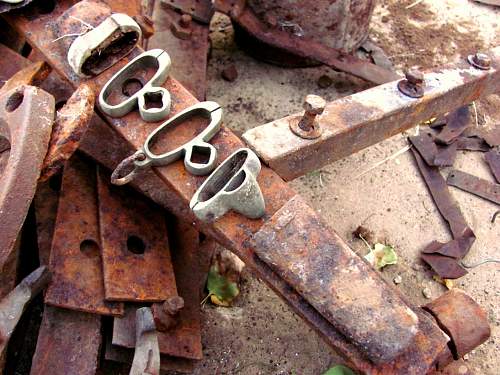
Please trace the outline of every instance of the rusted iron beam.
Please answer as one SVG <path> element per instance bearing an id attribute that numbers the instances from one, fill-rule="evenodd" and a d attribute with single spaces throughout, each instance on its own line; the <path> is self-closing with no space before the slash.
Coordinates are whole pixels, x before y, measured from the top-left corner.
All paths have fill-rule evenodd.
<path id="1" fill-rule="evenodd" d="M 99 230 L 101 242 L 101 254 L 104 280 L 105 298 L 109 301 L 158 302 L 177 295 L 175 279 L 171 259 L 165 219 L 161 210 L 129 187 L 120 187 L 111 185 L 109 174 L 98 168 L 97 177 L 99 209 Z"/>
<path id="2" fill-rule="evenodd" d="M 480 70 L 470 65 L 465 59 L 456 65 L 444 67 L 425 74 L 425 92 L 423 97 L 418 99 L 407 97 L 398 90 L 396 81 L 379 86 L 330 102 L 318 120 L 323 133 L 317 139 L 304 139 L 294 134 L 290 129 L 290 122 L 303 116 L 301 112 L 254 128 L 244 133 L 243 138 L 250 147 L 258 154 L 261 159 L 285 180 L 291 180 L 358 151 L 410 128 L 421 122 L 454 109 L 500 90 L 500 46 L 489 51 L 492 61 L 490 70 Z"/>
<path id="3" fill-rule="evenodd" d="M 95 168 L 76 153 L 68 162 L 65 167 L 60 195 L 58 210 L 50 257 L 50 268 L 53 274 L 53 278 L 45 296 L 45 302 L 49 305 L 97 314 L 116 315 L 123 315 L 123 303 L 105 301 L 104 294 L 104 280 L 102 270 L 98 220 L 97 192 Z"/>
<path id="4" fill-rule="evenodd" d="M 0 228 L 2 228 L 0 236 L 0 297 L 4 296 L 15 286 L 15 272 L 17 261 L 17 254 L 15 243 L 21 227 L 24 221 L 35 192 L 37 183 L 49 140 L 54 116 L 54 98 L 39 88 L 23 85 L 4 93 L 0 98 L 0 137 L 8 145 L 0 155 Z"/>
<path id="5" fill-rule="evenodd" d="M 379 275 L 373 269 L 367 269 L 363 275 L 356 274 L 351 277 L 372 280 L 366 285 L 381 285 L 385 292 L 372 296 L 366 305 L 372 305 L 374 311 L 386 301 L 386 295 L 397 308 L 388 312 L 388 316 L 377 316 L 380 348 L 384 347 L 381 337 L 388 337 L 392 331 L 387 321 L 393 319 L 399 322 L 399 327 L 407 332 L 413 330 L 414 337 L 408 337 L 399 344 L 393 342 L 388 355 L 373 351 L 368 351 L 363 346 L 368 334 L 350 325 L 352 318 L 346 319 L 340 329 L 333 324 L 335 313 L 331 308 L 342 309 L 343 303 L 335 304 L 334 298 L 318 310 L 317 300 L 311 304 L 303 295 L 313 294 L 312 290 L 297 290 L 295 285 L 289 283 L 274 271 L 254 253 L 250 239 L 268 220 L 275 224 L 274 215 L 282 216 L 284 206 L 293 206 L 290 202 L 297 194 L 268 168 L 263 168 L 258 180 L 267 204 L 265 218 L 252 220 L 235 213 L 229 213 L 217 221 L 203 224 L 193 220 L 189 212 L 184 217 L 195 223 L 207 234 L 240 256 L 262 278 L 318 330 L 324 335 L 328 342 L 347 358 L 352 365 L 362 371 L 377 374 L 400 373 L 424 373 L 430 368 L 447 343 L 447 338 L 435 323 L 418 310 L 405 303 L 399 295 L 388 286 L 382 283 Z M 65 59 L 72 37 L 52 41 L 64 35 L 81 31 L 81 25 L 69 20 L 75 17 L 94 26 L 110 14 L 110 10 L 99 3 L 83 1 L 70 8 L 72 1 L 59 1 L 52 15 L 31 15 L 26 12 L 16 15 L 9 15 L 9 21 L 20 31 L 30 39 L 30 43 L 44 54 L 51 65 L 76 88 L 80 81 L 72 72 Z M 316 214 L 311 209 L 293 213 L 300 223 L 302 215 L 309 224 L 309 237 L 320 249 L 322 238 L 330 238 L 329 246 L 325 246 L 321 249 L 330 256 L 336 252 L 342 253 L 340 262 L 351 262 L 353 267 L 362 265 L 363 261 L 353 253 L 346 252 L 347 245 L 318 219 Z M 179 161 L 168 166 L 154 169 L 160 177 L 176 194 L 182 206 L 186 207 L 197 188 L 202 184 L 203 178 L 186 173 L 183 163 Z M 119 119 L 106 117 L 106 121 L 136 149 L 140 147 L 149 133 L 155 128 L 156 124 L 144 124 L 137 113 L 133 112 Z M 190 139 L 206 125 L 198 119 L 192 119 L 181 126 L 166 132 L 164 139 L 158 140 L 158 146 L 168 150 Z M 223 127 L 212 140 L 221 160 L 245 145 L 228 129 Z M 168 79 L 164 85 L 172 95 L 172 115 L 189 106 L 197 102 L 175 79 Z M 98 91 L 114 73 L 142 51 L 138 48 L 111 68 L 91 80 Z M 336 293 L 340 301 L 349 300 L 353 295 L 346 289 L 339 289 Z M 315 278 L 315 268 L 308 264 L 304 270 L 306 277 Z M 287 241 L 281 246 L 294 250 L 294 244 Z M 362 294 L 370 295 L 369 287 L 356 291 Z M 381 358 L 389 358 L 396 355 L 389 362 L 381 363 Z M 352 332 L 356 335 L 354 341 L 345 332 Z M 308 242 L 304 252 L 312 245 Z M 372 338 L 378 334 L 371 332 Z M 360 315 L 359 321 L 366 318 Z"/>

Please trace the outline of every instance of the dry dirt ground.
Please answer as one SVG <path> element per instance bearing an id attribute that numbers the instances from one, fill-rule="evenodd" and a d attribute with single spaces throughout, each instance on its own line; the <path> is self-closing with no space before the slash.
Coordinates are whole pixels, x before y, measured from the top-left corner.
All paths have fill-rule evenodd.
<path id="1" fill-rule="evenodd" d="M 359 254 L 364 255 L 368 251 L 361 241 L 353 238 L 352 233 L 360 223 L 373 231 L 378 239 L 394 246 L 399 256 L 399 264 L 385 268 L 382 274 L 390 283 L 397 274 L 404 280 L 397 287 L 417 305 L 429 302 L 421 292 L 428 287 L 434 299 L 445 291 L 444 286 L 433 280 L 431 272 L 418 259 L 419 250 L 434 238 L 443 241 L 450 239 L 448 228 L 436 209 L 411 156 L 408 152 L 364 174 L 372 166 L 405 146 L 407 142 L 403 133 L 300 178 L 290 183 Z M 299 318 L 262 282 L 246 270 L 242 276 L 241 294 L 232 308 L 215 307 L 207 303 L 203 310 L 204 326 L 203 331 L 204 357 L 194 374 L 239 374 L 244 375 L 267 374 L 320 374 L 341 360 L 331 348 Z M 212 53 L 209 62 L 207 99 L 217 101 L 224 107 L 227 125 L 239 132 L 300 110 L 304 95 L 314 93 L 331 100 L 368 88 L 369 84 L 325 67 L 288 70 L 261 63 L 244 54 L 234 43 L 231 25 L 227 18 L 217 15 L 211 26 Z M 500 44 L 500 10 L 468 0 L 424 1 L 410 9 L 405 8 L 414 1 L 378 1 L 369 35 L 384 49 L 399 71 L 408 66 L 416 64 L 427 68 L 456 60 L 471 52 Z M 499 284 L 500 264 L 489 263 L 470 270 L 469 274 L 456 282 L 455 287 L 462 288 L 487 310 L 493 333 L 488 341 L 466 357 L 466 364 L 474 374 L 500 374 Z M 450 188 L 478 238 L 465 261 L 471 265 L 487 258 L 500 258 L 500 222 L 490 223 L 491 218 L 498 206 L 466 193 Z M 479 152 L 461 152 L 454 167 L 491 179 Z M 500 121 L 499 98 L 492 97 L 476 105 L 479 122 Z M 221 71 L 230 64 L 235 64 L 240 75 L 232 84 L 221 79 Z M 317 79 L 325 74 L 332 78 L 333 85 L 325 89 L 319 89 Z"/>

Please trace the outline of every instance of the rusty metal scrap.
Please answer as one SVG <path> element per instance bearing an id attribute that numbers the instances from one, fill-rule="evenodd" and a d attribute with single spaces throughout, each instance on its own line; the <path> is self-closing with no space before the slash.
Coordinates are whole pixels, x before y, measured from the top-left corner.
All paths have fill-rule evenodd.
<path id="1" fill-rule="evenodd" d="M 30 375 L 65 375 L 69 374 L 94 375 L 98 366 L 99 350 L 101 343 L 101 319 L 99 315 L 79 312 L 45 305 L 35 353 L 33 357 Z"/>
<path id="2" fill-rule="evenodd" d="M 38 86 L 49 75 L 51 71 L 51 67 L 45 62 L 35 62 L 24 68 L 13 75 L 7 80 L 0 90 L 0 94 L 16 88 L 21 85 L 27 85 Z"/>
<path id="3" fill-rule="evenodd" d="M 44 91 L 31 86 L 22 85 L 5 93 L 0 98 L 0 139 L 3 138 L 9 145 L 2 153 L 0 188 L 0 226 L 2 230 L 2 240 L 0 246 L 0 297 L 5 295 L 15 286 L 15 270 L 17 262 L 17 253 L 14 245 L 21 227 L 24 221 L 36 189 L 36 185 L 49 140 L 54 116 L 54 99 Z"/>
<path id="4" fill-rule="evenodd" d="M 493 60 L 492 69 L 486 71 L 475 69 L 466 62 L 450 65 L 425 74 L 426 90 L 423 98 L 415 99 L 409 98 L 400 93 L 396 87 L 397 82 L 393 82 L 366 90 L 328 103 L 323 114 L 319 118 L 319 124 L 323 130 L 322 136 L 314 140 L 305 140 L 292 133 L 289 128 L 290 121 L 300 115 L 296 114 L 253 128 L 244 133 L 243 138 L 246 142 L 262 159 L 265 163 L 286 180 L 290 180 L 342 158 L 438 115 L 454 109 L 499 90 L 500 84 L 500 46 L 489 52 Z"/>
<path id="5" fill-rule="evenodd" d="M 57 216 L 50 257 L 50 267 L 53 274 L 53 278 L 45 296 L 45 302 L 54 306 L 99 314 L 116 315 L 123 315 L 123 303 L 104 301 L 104 282 L 100 253 L 102 248 L 99 237 L 96 176 L 95 168 L 87 163 L 80 155 L 75 154 L 68 162 L 64 171 Z"/>
<path id="6" fill-rule="evenodd" d="M 447 180 L 447 184 L 476 195 L 483 198 L 500 205 L 500 184 L 496 184 L 470 174 L 457 170 L 452 170 L 448 176 Z"/>
<path id="7" fill-rule="evenodd" d="M 40 181 L 44 181 L 61 171 L 64 164 L 78 148 L 79 142 L 83 136 L 94 113 L 94 104 L 95 96 L 92 89 L 89 85 L 83 84 L 77 88 L 73 94 L 64 105 L 57 113 L 52 132 L 47 153 L 41 174 Z"/>
<path id="8" fill-rule="evenodd" d="M 109 180 L 109 174 L 105 173 L 99 167 L 97 175 L 99 204 L 99 221 L 102 264 L 103 269 L 105 296 L 106 300 L 142 302 L 148 301 L 153 302 L 162 301 L 177 294 L 174 274 L 171 261 L 169 245 L 165 220 L 162 211 L 130 188 L 112 186 Z"/>
<path id="9" fill-rule="evenodd" d="M 130 375 L 141 375 L 146 374 L 155 375 L 159 375 L 160 369 L 160 356 L 158 346 L 158 339 L 155 325 L 151 309 L 147 307 L 143 307 L 136 310 L 135 318 L 136 322 L 136 343 L 134 356 L 132 366 L 130 371 Z"/>
<path id="10" fill-rule="evenodd" d="M 435 144 L 435 139 L 432 133 L 423 131 L 418 136 L 411 136 L 408 138 L 411 143 L 417 150 L 422 157 L 429 166 L 438 166 L 440 167 L 453 165 L 456 157 L 457 149 L 457 145 L 454 143 L 450 145 L 443 146 Z"/>
<path id="11" fill-rule="evenodd" d="M 470 113 L 468 105 L 460 107 L 456 110 L 449 113 L 446 118 L 446 125 L 442 128 L 440 132 L 436 137 L 436 141 L 445 144 L 449 144 L 462 134 L 465 130 L 470 124 Z"/>
<path id="12" fill-rule="evenodd" d="M 56 176 L 45 182 L 38 184 L 34 199 L 34 203 L 37 235 L 38 253 L 39 261 L 40 265 L 49 265 L 51 245 L 57 214 L 57 210 L 59 198 L 60 182 L 60 176 Z"/>
<path id="13" fill-rule="evenodd" d="M 491 150 L 485 154 L 485 159 L 498 183 L 500 183 L 500 151 L 495 150 Z"/>

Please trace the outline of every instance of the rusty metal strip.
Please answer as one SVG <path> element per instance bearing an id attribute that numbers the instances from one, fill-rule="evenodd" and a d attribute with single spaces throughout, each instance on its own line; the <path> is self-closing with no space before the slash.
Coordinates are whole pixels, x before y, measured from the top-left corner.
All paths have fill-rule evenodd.
<path id="1" fill-rule="evenodd" d="M 457 150 L 461 150 L 476 151 L 486 152 L 490 150 L 490 148 L 486 142 L 482 139 L 477 137 L 458 137 L 455 143 L 457 146 Z"/>
<path id="2" fill-rule="evenodd" d="M 45 296 L 45 302 L 50 305 L 92 313 L 111 315 L 123 315 L 123 303 L 108 302 L 104 300 L 104 285 L 101 262 L 98 220 L 97 192 L 95 168 L 76 153 L 66 165 L 63 178 L 56 223 L 50 258 L 50 267 L 53 274 L 53 279 Z"/>
<path id="3" fill-rule="evenodd" d="M 0 137 L 9 142 L 9 148 L 4 150 L 1 155 L 9 158 L 3 159 L 3 169 L 0 181 L 0 225 L 2 229 L 0 245 L 0 297 L 4 296 L 15 286 L 15 270 L 17 262 L 17 252 L 14 245 L 36 190 L 36 185 L 49 140 L 54 114 L 54 99 L 44 91 L 31 86 L 20 86 L 17 88 L 9 91 L 0 97 Z"/>
<path id="4" fill-rule="evenodd" d="M 45 306 L 42 322 L 39 333 L 35 353 L 33 357 L 30 375 L 43 375 L 47 374 L 56 375 L 76 374 L 85 375 L 94 375 L 98 366 L 99 350 L 101 343 L 101 319 L 98 315 Z"/>
<path id="5" fill-rule="evenodd" d="M 264 263 L 257 258 L 246 244 L 249 237 L 261 227 L 263 223 L 296 194 L 277 175 L 267 168 L 263 168 L 259 178 L 259 182 L 266 200 L 267 216 L 260 220 L 250 220 L 233 213 L 228 214 L 216 222 L 204 225 L 197 223 L 204 232 L 235 252 L 295 308 L 299 314 L 313 324 L 338 351 L 349 358 L 349 362 L 356 368 L 374 373 L 388 373 L 388 371 L 426 371 L 440 352 L 446 340 L 435 324 L 423 318 L 419 320 L 417 330 L 418 344 L 410 347 L 395 361 L 381 366 L 376 366 L 366 359 L 364 351 L 355 346 L 322 316 L 304 299 Z M 75 86 L 80 82 L 71 72 L 63 57 L 71 40 L 67 37 L 58 44 L 49 42 L 61 35 L 61 28 L 66 18 L 72 15 L 94 25 L 97 19 L 108 16 L 109 10 L 102 14 L 97 11 L 103 7 L 91 5 L 86 1 L 81 1 L 75 8 L 69 9 L 70 2 L 64 0 L 57 3 L 57 7 L 51 16 L 42 16 L 34 18 L 27 14 L 16 17 L 9 17 L 9 21 L 19 30 L 30 37 L 30 43 L 43 52 L 52 66 Z M 180 201 L 185 208 L 203 179 L 186 173 L 181 161 L 155 170 L 165 183 L 176 192 Z M 106 120 L 137 150 L 155 125 L 145 125 L 136 114 L 132 113 L 123 118 Z M 221 160 L 244 144 L 224 126 L 211 143 L 218 149 Z M 172 115 L 197 101 L 180 85 L 174 79 L 168 79 L 164 86 L 169 90 L 173 98 Z M 176 128 L 175 137 L 170 134 L 161 142 L 161 146 L 172 147 L 185 141 L 204 126 L 203 122 L 194 119 L 181 128 Z M 113 73 L 142 51 L 138 49 L 110 69 L 92 80 L 98 90 L 104 85 Z M 316 227 L 314 237 L 321 238 L 327 235 L 329 229 Z M 366 277 L 379 277 L 372 269 Z M 357 257 L 353 257 L 353 263 L 363 262 Z M 63 33 L 77 31 L 70 29 L 64 29 Z M 62 19 L 56 18 L 67 10 Z M 189 211 L 184 217 L 191 220 Z M 44 33 L 34 31 L 38 29 L 44 29 Z"/>
<path id="6" fill-rule="evenodd" d="M 201 332 L 201 312 L 200 307 L 201 291 L 204 286 L 204 278 L 207 273 L 214 247 L 214 243 L 208 240 L 200 248 L 198 232 L 187 224 L 175 220 L 169 220 L 171 233 L 176 235 L 172 237 L 172 260 L 179 292 L 184 301 L 184 307 L 177 316 L 178 324 L 166 332 L 158 332 L 160 352 L 172 356 L 193 359 L 202 359 Z M 131 349 L 135 346 L 134 325 L 135 308 L 129 305 L 125 310 L 125 316 L 121 318 L 115 318 L 113 330 L 113 344 Z"/>
<path id="7" fill-rule="evenodd" d="M 399 92 L 396 81 L 369 89 L 334 101 L 328 104 L 318 122 L 324 132 L 319 138 L 312 140 L 302 139 L 289 130 L 289 122 L 303 114 L 298 113 L 254 128 L 244 133 L 243 138 L 250 147 L 262 158 L 265 163 L 286 180 L 291 180 L 351 154 L 412 127 L 419 123 L 499 90 L 500 84 L 500 46 L 489 52 L 492 59 L 492 68 L 487 71 L 476 69 L 464 61 L 425 74 L 426 87 L 424 96 L 419 99 L 409 98 Z"/>
<path id="8" fill-rule="evenodd" d="M 110 176 L 98 167 L 97 180 L 98 184 L 99 218 L 102 263 L 103 267 L 105 296 L 106 300 L 112 301 L 153 302 L 162 301 L 177 294 L 174 274 L 172 266 L 165 219 L 163 213 L 150 202 L 130 188 L 113 186 L 109 183 Z"/>
<path id="9" fill-rule="evenodd" d="M 452 170 L 448 176 L 447 180 L 447 184 L 468 192 L 483 198 L 500 205 L 500 184 L 495 184 L 483 179 L 458 170 Z"/>
<path id="10" fill-rule="evenodd" d="M 485 154 L 485 159 L 498 183 L 500 183 L 500 151 L 492 150 Z"/>
<path id="11" fill-rule="evenodd" d="M 464 276 L 468 273 L 457 261 L 456 259 L 438 254 L 434 253 L 430 254 L 426 253 L 422 253 L 421 258 L 443 279 L 457 279 Z"/>
<path id="12" fill-rule="evenodd" d="M 465 130 L 470 124 L 470 114 L 469 107 L 466 105 L 461 107 L 456 110 L 449 113 L 446 118 L 446 125 L 442 128 L 440 132 L 436 137 L 436 141 L 445 144 L 449 144 L 462 134 Z"/>
<path id="13" fill-rule="evenodd" d="M 34 203 L 36 222 L 37 235 L 38 253 L 40 265 L 49 265 L 52 239 L 56 220 L 60 186 L 60 176 L 56 176 L 46 182 L 38 184 L 34 199 Z"/>

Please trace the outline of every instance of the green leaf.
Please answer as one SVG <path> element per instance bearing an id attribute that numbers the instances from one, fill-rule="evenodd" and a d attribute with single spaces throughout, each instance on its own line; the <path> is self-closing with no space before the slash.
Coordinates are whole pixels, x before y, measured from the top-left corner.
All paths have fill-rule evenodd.
<path id="1" fill-rule="evenodd" d="M 382 268 L 387 265 L 396 264 L 398 260 L 397 254 L 392 246 L 379 243 L 375 243 L 374 247 L 364 258 L 370 263 L 378 270 Z"/>
<path id="2" fill-rule="evenodd" d="M 220 302 L 221 305 L 225 306 L 229 306 L 231 302 L 239 293 L 239 289 L 236 283 L 232 282 L 222 275 L 220 273 L 218 265 L 213 265 L 210 269 L 208 274 L 207 287 L 209 294 L 216 297 L 216 301 Z M 213 297 L 212 299 L 213 303 L 214 301 Z"/>
<path id="3" fill-rule="evenodd" d="M 345 366 L 341 365 L 336 365 L 325 372 L 323 375 L 355 375 L 355 373 L 349 368 Z"/>

